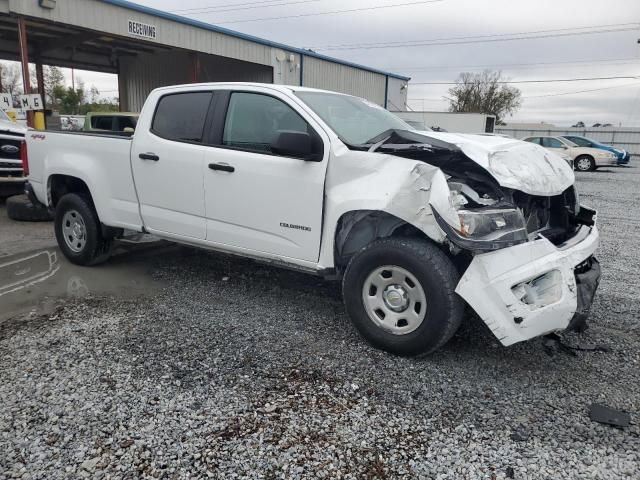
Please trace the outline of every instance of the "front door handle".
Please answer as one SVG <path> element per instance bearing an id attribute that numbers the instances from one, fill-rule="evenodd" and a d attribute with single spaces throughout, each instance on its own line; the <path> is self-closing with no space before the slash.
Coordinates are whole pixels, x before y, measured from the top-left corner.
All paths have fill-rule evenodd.
<path id="1" fill-rule="evenodd" d="M 155 161 L 159 161 L 159 156 L 153 153 L 140 153 L 139 156 L 140 159 L 145 160 Z"/>
<path id="2" fill-rule="evenodd" d="M 236 169 L 232 166 L 227 164 L 217 163 L 210 163 L 208 166 L 210 169 L 215 170 L 223 171 L 232 173 Z"/>

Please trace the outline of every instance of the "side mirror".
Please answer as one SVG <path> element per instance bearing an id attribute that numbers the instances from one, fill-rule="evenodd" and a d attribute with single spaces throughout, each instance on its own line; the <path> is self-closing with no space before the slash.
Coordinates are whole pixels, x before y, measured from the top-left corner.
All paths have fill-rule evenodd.
<path id="1" fill-rule="evenodd" d="M 310 134 L 306 132 L 283 130 L 279 130 L 271 145 L 271 151 L 280 155 L 294 157 L 309 161 L 321 161 L 321 156 L 315 155 L 314 148 L 314 143 Z"/>
<path id="2" fill-rule="evenodd" d="M 562 148 L 566 150 L 569 148 L 567 145 L 563 145 Z"/>

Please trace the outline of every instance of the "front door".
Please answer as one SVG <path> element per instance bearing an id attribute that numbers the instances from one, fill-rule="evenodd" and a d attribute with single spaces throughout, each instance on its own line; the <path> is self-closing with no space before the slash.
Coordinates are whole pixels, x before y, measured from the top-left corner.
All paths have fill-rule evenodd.
<path id="1" fill-rule="evenodd" d="M 134 179 L 140 203 L 141 214 L 146 228 L 151 232 L 167 233 L 201 240 L 205 240 L 206 230 L 203 179 L 206 146 L 202 142 L 204 127 L 212 96 L 211 91 L 193 91 L 167 94 L 159 98 L 153 118 L 150 125 L 139 125 L 134 137 L 131 155 Z"/>
<path id="2" fill-rule="evenodd" d="M 212 143 L 205 155 L 206 170 L 204 179 L 207 223 L 207 241 L 240 250 L 259 252 L 308 261 L 318 261 L 321 235 L 325 172 L 329 153 L 328 138 L 311 117 L 277 91 L 254 87 L 248 91 L 224 92 L 224 99 L 217 102 Z M 313 136 L 322 152 L 321 161 L 308 161 L 272 153 L 271 143 L 279 131 L 307 132 Z"/>

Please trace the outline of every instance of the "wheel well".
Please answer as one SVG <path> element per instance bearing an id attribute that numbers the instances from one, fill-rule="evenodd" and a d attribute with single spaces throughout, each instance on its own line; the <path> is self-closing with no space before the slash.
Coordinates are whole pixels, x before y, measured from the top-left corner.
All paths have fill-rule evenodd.
<path id="1" fill-rule="evenodd" d="M 84 181 L 76 177 L 56 174 L 51 176 L 49 180 L 49 184 L 48 188 L 49 192 L 50 206 L 54 209 L 58 202 L 66 193 L 82 193 L 87 195 L 91 198 L 90 190 Z"/>
<path id="2" fill-rule="evenodd" d="M 334 261 L 337 271 L 343 271 L 352 256 L 364 247 L 377 239 L 396 236 L 417 237 L 428 238 L 423 232 L 405 221 L 391 214 L 381 211 L 360 210 L 345 213 L 339 219 L 334 238 Z"/>

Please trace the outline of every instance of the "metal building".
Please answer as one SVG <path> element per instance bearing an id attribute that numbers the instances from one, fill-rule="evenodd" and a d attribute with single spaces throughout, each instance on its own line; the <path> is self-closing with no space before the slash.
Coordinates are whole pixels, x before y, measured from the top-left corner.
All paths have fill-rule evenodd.
<path id="1" fill-rule="evenodd" d="M 139 5 L 125 0 L 0 0 L 0 59 L 36 62 L 40 89 L 42 84 L 42 64 L 85 69 L 118 74 L 120 109 L 130 111 L 138 111 L 148 93 L 155 87 L 180 83 L 215 81 L 251 81 L 317 87 L 361 96 L 391 110 L 405 110 L 409 78 L 325 56 L 312 51 L 289 46 Z"/>

